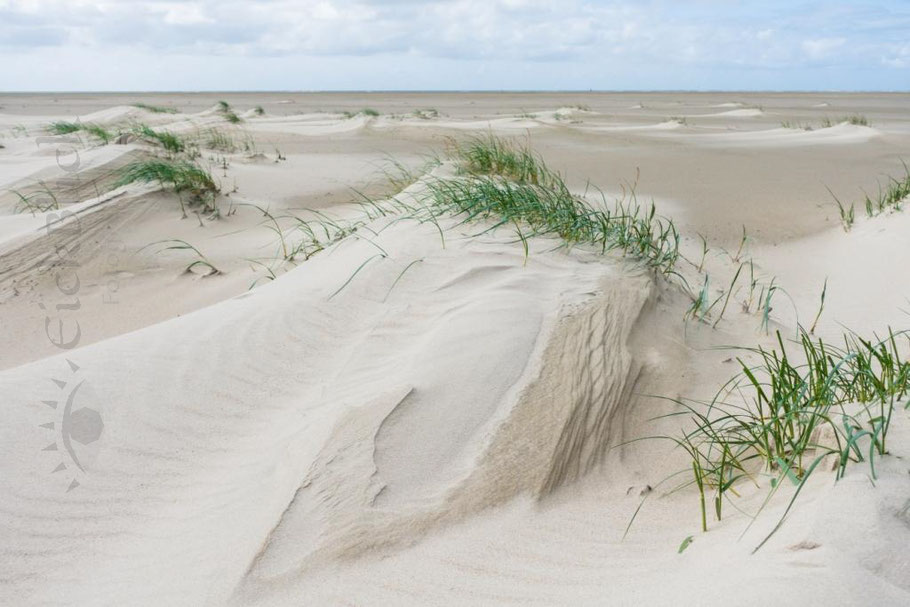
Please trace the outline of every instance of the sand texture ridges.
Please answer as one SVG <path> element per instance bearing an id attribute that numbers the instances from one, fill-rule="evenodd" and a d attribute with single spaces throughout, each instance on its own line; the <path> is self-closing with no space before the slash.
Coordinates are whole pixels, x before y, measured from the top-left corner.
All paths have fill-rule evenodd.
<path id="1" fill-rule="evenodd" d="M 705 534 L 688 456 L 672 439 L 695 429 L 688 403 L 708 403 L 741 367 L 760 363 L 759 350 L 730 350 L 730 345 L 776 349 L 802 328 L 827 344 L 842 344 L 846 329 L 878 337 L 909 327 L 906 200 L 866 217 L 863 198 L 904 174 L 900 158 L 910 145 L 907 95 L 784 94 L 247 94 L 219 96 L 201 94 L 141 97 L 178 111 L 157 113 L 137 106 L 135 95 L 6 96 L 0 115 L 0 390 L 0 603 L 34 605 L 487 605 L 853 604 L 902 605 L 910 601 L 909 420 L 905 394 L 896 400 L 885 455 L 866 445 L 840 478 L 833 459 L 824 460 L 800 489 L 785 475 L 749 468 L 725 499 L 720 521 L 709 493 Z M 585 212 L 566 223 L 506 209 L 432 215 L 434 184 L 520 178 L 506 166 L 481 177 L 457 151 L 473 136 L 502 138 L 533 149 L 554 173 L 536 174 L 521 187 L 546 189 L 553 174 Z M 630 232 L 585 240 L 597 211 L 647 218 L 652 200 L 656 219 L 673 222 L 680 256 L 668 271 L 655 270 Z M 123 183 L 124 167 L 146 160 L 195 165 L 213 180 L 218 195 L 156 181 Z M 718 398 L 716 407 L 746 403 L 747 387 Z M 847 226 L 834 198 L 855 207 L 855 221 Z M 55 120 L 76 123 L 73 133 L 49 133 Z M 174 135 L 185 148 L 167 151 L 164 134 Z M 831 445 L 834 437 L 819 430 L 812 440 Z M 107 143 L 88 124 L 117 135 Z"/>

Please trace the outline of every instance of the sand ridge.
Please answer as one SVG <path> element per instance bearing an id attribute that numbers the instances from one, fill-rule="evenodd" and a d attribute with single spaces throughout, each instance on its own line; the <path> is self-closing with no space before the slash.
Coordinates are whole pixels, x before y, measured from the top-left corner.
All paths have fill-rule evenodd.
<path id="1" fill-rule="evenodd" d="M 885 174 L 899 174 L 900 153 L 908 144 L 904 96 L 688 94 L 540 95 L 228 95 L 242 122 L 231 125 L 211 94 L 142 98 L 179 110 L 160 114 L 134 107 L 131 96 L 5 96 L 0 121 L 0 336 L 0 389 L 8 402 L 0 432 L 0 598 L 32 604 L 237 605 L 342 604 L 632 604 L 725 603 L 750 583 L 767 589 L 761 600 L 898 605 L 907 601 L 907 444 L 910 419 L 896 408 L 890 455 L 880 461 L 874 490 L 862 467 L 837 482 L 828 468 L 814 478 L 780 532 L 756 555 L 749 554 L 784 513 L 793 488 L 785 486 L 751 527 L 749 517 L 767 496 L 760 488 L 743 488 L 741 508 L 700 534 L 695 493 L 660 483 L 688 462 L 670 443 L 635 439 L 684 428 L 673 398 L 710 398 L 736 369 L 726 345 L 774 346 L 774 329 L 788 336 L 815 314 L 823 281 L 831 287 L 817 334 L 834 342 L 846 325 L 864 334 L 906 325 L 902 303 L 910 294 L 900 255 L 909 226 L 900 211 L 861 219 L 845 234 L 830 194 L 855 202 Z M 616 250 L 607 254 L 541 237 L 525 240 L 509 225 L 422 222 L 390 215 L 363 220 L 362 197 L 419 196 L 426 179 L 459 176 L 445 156 L 450 137 L 492 134 L 528 140 L 577 193 L 600 205 L 597 187 L 654 202 L 681 230 L 679 277 L 659 279 Z M 203 141 L 214 129 L 234 142 L 228 149 L 201 148 L 200 159 L 220 184 L 220 218 L 181 212 L 177 197 L 155 185 L 115 185 L 120 166 L 156 151 L 141 140 L 104 145 L 85 134 L 39 141 L 51 120 L 76 120 L 117 129 L 138 121 Z M 716 298 L 748 259 L 760 285 L 782 285 L 766 331 L 742 283 L 718 326 L 684 319 L 692 300 L 682 285 L 709 283 Z M 296 244 L 295 217 L 364 222 L 359 229 L 306 260 L 284 262 L 282 249 Z M 831 117 L 867 113 L 872 126 L 841 124 L 809 131 L 781 127 L 780 121 Z M 43 186 L 61 192 L 61 208 L 23 213 L 16 192 L 38 192 Z M 185 272 L 193 253 L 151 244 L 164 240 L 192 243 L 220 273 Z M 622 534 L 644 498 L 646 503 L 625 541 Z M 79 170 L 66 169 L 66 161 L 79 152 Z M 78 329 L 77 348 L 60 347 Z M 397 174 L 389 155 L 412 174 Z M 695 541 L 679 555 L 684 537 Z"/>

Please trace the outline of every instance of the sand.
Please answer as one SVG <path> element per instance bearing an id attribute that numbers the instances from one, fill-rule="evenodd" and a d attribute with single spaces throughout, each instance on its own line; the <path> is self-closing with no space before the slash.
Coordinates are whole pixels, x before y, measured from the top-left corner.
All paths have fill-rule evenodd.
<path id="1" fill-rule="evenodd" d="M 900 406 L 875 480 L 859 465 L 838 482 L 827 467 L 811 477 L 784 526 L 755 554 L 751 553 L 783 515 L 794 488 L 782 488 L 750 526 L 768 488 L 743 486 L 739 507 L 701 533 L 695 489 L 673 492 L 661 480 L 689 464 L 667 441 L 634 441 L 685 427 L 673 398 L 708 398 L 737 371 L 726 345 L 773 346 L 775 329 L 788 336 L 815 317 L 824 281 L 829 285 L 817 335 L 836 342 L 846 326 L 865 335 L 906 328 L 910 278 L 906 271 L 910 219 L 900 212 L 859 220 L 846 233 L 832 197 L 857 202 L 886 175 L 900 175 L 910 140 L 910 96 L 843 94 L 248 94 L 0 94 L 0 386 L 5 402 L 0 438 L 0 603 L 32 605 L 457 605 L 466 604 L 627 605 L 906 604 L 910 599 L 910 414 Z M 299 264 L 280 263 L 281 245 L 267 215 L 326 213 L 342 221 L 361 217 L 358 196 L 409 198 L 424 186 L 418 178 L 391 185 L 383 173 L 391 157 L 416 173 L 453 174 L 444 154 L 447 138 L 489 133 L 527 139 L 579 194 L 598 186 L 608 198 L 630 188 L 678 225 L 685 258 L 700 260 L 702 236 L 712 247 L 703 264 L 716 288 L 729 283 L 743 258 L 753 259 L 756 274 L 781 286 L 767 334 L 736 297 L 718 326 L 683 320 L 691 299 L 677 283 L 655 277 L 621 256 L 533 237 L 527 255 L 515 230 L 447 219 L 438 226 L 386 215 Z M 117 169 L 151 150 L 141 142 L 101 145 L 87 138 L 47 137 L 48 122 L 77 119 L 108 126 L 138 121 L 186 135 L 217 128 L 235 138 L 237 150 L 202 152 L 222 188 L 220 219 L 182 214 L 176 197 L 153 184 L 115 187 Z M 175 238 L 194 244 L 220 273 L 184 272 L 193 254 L 152 244 Z M 16 192 L 31 195 L 44 189 L 56 192 L 61 209 L 24 213 Z M 843 124 L 806 131 L 780 125 L 864 114 L 871 126 Z M 228 125 L 214 106 L 220 98 L 232 104 L 244 122 Z M 131 105 L 137 101 L 176 108 L 179 113 L 155 114 Z M 697 263 L 680 263 L 681 278 L 700 285 Z"/>

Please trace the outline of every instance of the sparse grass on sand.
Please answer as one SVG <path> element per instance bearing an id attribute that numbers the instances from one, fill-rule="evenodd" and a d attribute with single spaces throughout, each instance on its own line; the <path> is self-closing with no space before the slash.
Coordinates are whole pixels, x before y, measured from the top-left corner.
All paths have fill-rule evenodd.
<path id="1" fill-rule="evenodd" d="M 803 123 L 799 121 L 792 121 L 786 120 L 781 122 L 781 127 L 789 129 L 811 131 L 815 129 L 811 124 L 807 123 Z"/>
<path id="2" fill-rule="evenodd" d="M 527 146 L 517 142 L 488 136 L 471 139 L 462 143 L 451 141 L 448 148 L 463 175 L 453 178 L 427 178 L 419 206 L 397 209 L 417 219 L 437 223 L 440 216 L 463 217 L 463 223 L 482 221 L 494 222 L 485 232 L 503 226 L 514 227 L 527 253 L 529 238 L 535 236 L 556 236 L 568 246 L 582 244 L 593 245 L 603 252 L 619 249 L 625 254 L 664 275 L 673 273 L 679 254 L 679 235 L 672 221 L 657 217 L 654 206 L 642 206 L 637 203 L 633 188 L 631 198 L 617 201 L 611 211 L 605 201 L 602 207 L 594 207 L 583 197 L 572 193 L 558 173 L 547 168 L 542 159 Z"/>
<path id="3" fill-rule="evenodd" d="M 132 106 L 141 109 L 154 113 L 162 113 L 173 114 L 177 113 L 177 109 L 173 108 L 148 104 L 141 102 L 132 104 Z"/>
<path id="4" fill-rule="evenodd" d="M 16 190 L 12 190 L 12 193 L 19 199 L 15 208 L 15 212 L 29 212 L 34 215 L 40 212 L 45 212 L 51 210 L 58 210 L 60 206 L 58 199 L 51 189 L 43 182 L 38 182 L 42 189 L 26 194 Z"/>
<path id="5" fill-rule="evenodd" d="M 429 180 L 429 206 L 435 214 L 462 216 L 468 221 L 494 221 L 494 227 L 514 225 L 527 249 L 526 239 L 535 236 L 556 236 L 568 245 L 591 244 L 603 251 L 618 249 L 663 274 L 671 274 L 678 258 L 678 234 L 671 221 L 656 219 L 653 206 L 643 208 L 633 201 L 629 204 L 618 203 L 614 210 L 596 209 L 579 196 L 573 195 L 561 181 L 549 180 L 546 185 L 510 182 L 496 177 L 481 176 L 466 180 Z"/>
<path id="6" fill-rule="evenodd" d="M 910 197 L 910 168 L 904 163 L 904 174 L 901 178 L 889 177 L 885 187 L 879 187 L 879 192 L 875 198 L 865 195 L 863 204 L 867 217 L 874 217 L 889 211 L 900 211 L 904 202 Z M 855 204 L 851 203 L 849 207 L 836 197 L 829 187 L 829 192 L 836 202 L 845 231 L 849 231 L 855 221 Z"/>
<path id="7" fill-rule="evenodd" d="M 133 126 L 132 131 L 136 136 L 148 142 L 158 144 L 170 154 L 177 154 L 183 152 L 186 146 L 183 140 L 178 136 L 165 130 L 157 131 L 144 124 L 137 124 Z"/>
<path id="8" fill-rule="evenodd" d="M 242 122 L 242 119 L 237 115 L 228 102 L 221 100 L 217 102 L 217 110 L 227 122 L 234 124 L 238 124 Z"/>
<path id="9" fill-rule="evenodd" d="M 471 175 L 494 175 L 520 183 L 528 183 L 534 185 L 557 185 L 562 182 L 558 175 L 548 169 L 540 156 L 528 146 L 512 140 L 503 139 L 490 135 L 481 137 L 474 137 L 462 142 L 452 139 L 447 140 L 449 153 L 459 164 L 461 170 Z"/>
<path id="10" fill-rule="evenodd" d="M 830 128 L 839 124 L 846 123 L 861 126 L 871 126 L 871 124 L 865 116 L 855 114 L 834 118 L 826 117 L 822 119 L 819 128 Z M 783 128 L 795 129 L 808 131 L 812 131 L 816 128 L 810 123 L 804 123 L 800 121 L 795 121 L 785 120 L 780 123 Z"/>
<path id="11" fill-rule="evenodd" d="M 105 144 L 109 143 L 113 139 L 114 135 L 103 127 L 92 123 L 83 125 L 82 130 L 100 140 Z"/>
<path id="12" fill-rule="evenodd" d="M 376 117 L 380 116 L 380 112 L 372 108 L 364 108 L 356 112 L 345 111 L 341 113 L 346 119 L 350 119 L 355 117 L 361 115 L 368 117 Z"/>
<path id="13" fill-rule="evenodd" d="M 160 253 L 169 250 L 186 250 L 192 252 L 196 258 L 185 267 L 184 272 L 190 274 L 195 273 L 195 268 L 202 268 L 201 276 L 206 277 L 221 274 L 221 270 L 216 267 L 198 248 L 183 240 L 177 239 L 171 239 L 157 242 L 147 245 L 140 250 L 158 245 L 162 245 L 157 252 Z"/>
<path id="14" fill-rule="evenodd" d="M 117 185 L 120 186 L 135 182 L 158 182 L 163 187 L 171 187 L 178 196 L 185 216 L 186 216 L 186 206 L 202 206 L 206 211 L 217 212 L 215 201 L 219 188 L 210 173 L 193 162 L 183 159 L 171 159 L 154 158 L 135 161 L 121 170 L 121 177 Z M 183 194 L 188 195 L 188 199 L 184 202 Z"/>
<path id="15" fill-rule="evenodd" d="M 223 152 L 235 152 L 238 148 L 232 135 L 221 130 L 212 128 L 213 129 L 207 129 L 198 135 L 198 140 L 205 149 L 213 150 Z"/>
<path id="16" fill-rule="evenodd" d="M 771 489 L 765 504 L 784 482 L 790 482 L 796 489 L 782 518 L 756 551 L 777 531 L 813 471 L 824 459 L 831 458 L 840 479 L 849 465 L 867 463 L 873 480 L 876 476 L 875 459 L 887 453 L 886 440 L 895 406 L 910 393 L 910 363 L 902 357 L 900 343 L 908 340 L 906 333 L 890 333 L 886 338 L 865 339 L 851 333 L 844 336 L 844 344 L 837 348 L 801 329 L 796 344 L 802 364 L 794 363 L 778 331 L 778 349 L 744 348 L 739 351 L 757 356 L 760 362 L 752 366 L 737 356 L 741 371 L 720 390 L 712 401 L 706 403 L 673 399 L 684 410 L 673 414 L 687 416 L 694 427 L 680 435 L 651 437 L 670 440 L 686 451 L 691 460 L 691 477 L 677 488 L 694 485 L 698 489 L 702 530 L 708 530 L 708 494 L 713 492 L 711 509 L 717 521 L 722 519 L 724 502 L 738 495 L 736 488 L 741 482 L 757 485 L 759 476 L 770 475 Z M 730 395 L 739 395 L 746 403 L 729 402 Z"/>
<path id="17" fill-rule="evenodd" d="M 84 132 L 100 140 L 105 144 L 109 143 L 113 139 L 114 135 L 109 131 L 100 125 L 88 123 L 61 121 L 57 121 L 52 123 L 47 127 L 49 132 L 56 135 L 61 135 L 72 134 L 78 132 Z"/>
<path id="18" fill-rule="evenodd" d="M 80 123 L 64 121 L 54 121 L 48 127 L 48 131 L 53 134 L 58 135 L 62 135 L 71 134 L 82 130 L 82 126 Z"/>
<path id="19" fill-rule="evenodd" d="M 859 126 L 872 126 L 865 116 L 861 115 L 850 115 L 832 119 L 827 117 L 822 120 L 822 128 L 829 128 L 838 124 L 846 123 Z"/>

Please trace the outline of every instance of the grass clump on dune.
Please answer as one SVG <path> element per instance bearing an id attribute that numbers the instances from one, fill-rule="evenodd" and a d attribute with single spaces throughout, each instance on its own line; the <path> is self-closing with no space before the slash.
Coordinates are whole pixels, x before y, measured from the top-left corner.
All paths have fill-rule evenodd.
<path id="1" fill-rule="evenodd" d="M 177 154 L 185 151 L 185 143 L 180 137 L 168 131 L 156 131 L 148 126 L 143 124 L 136 124 L 132 130 L 135 135 L 148 142 L 158 144 L 170 154 Z"/>
<path id="2" fill-rule="evenodd" d="M 53 134 L 60 135 L 71 134 L 82 130 L 82 125 L 76 122 L 60 121 L 54 121 L 48 127 L 48 131 Z"/>
<path id="3" fill-rule="evenodd" d="M 218 129 L 208 129 L 201 133 L 200 141 L 205 149 L 214 150 L 224 152 L 233 152 L 237 150 L 237 146 L 232 135 L 225 133 Z"/>
<path id="4" fill-rule="evenodd" d="M 572 193 L 558 173 L 547 168 L 541 157 L 522 144 L 489 136 L 469 140 L 463 143 L 450 142 L 451 153 L 463 175 L 452 178 L 430 178 L 425 181 L 425 191 L 419 195 L 420 204 L 415 207 L 404 206 L 400 211 L 421 221 L 428 220 L 438 225 L 437 218 L 446 215 L 463 217 L 463 223 L 480 221 L 495 222 L 487 231 L 509 225 L 516 229 L 527 254 L 529 238 L 535 236 L 556 236 L 568 246 L 579 244 L 595 245 L 602 252 L 617 249 L 664 275 L 673 273 L 679 254 L 679 235 L 673 223 L 657 217 L 654 206 L 643 207 L 635 201 L 634 190 L 630 201 L 619 200 L 612 209 L 592 206 L 584 197 Z"/>
<path id="5" fill-rule="evenodd" d="M 233 110 L 228 102 L 221 100 L 217 102 L 217 110 L 225 120 L 233 124 L 237 124 L 242 122 L 242 120 Z"/>
<path id="6" fill-rule="evenodd" d="M 118 187 L 136 182 L 157 182 L 163 187 L 170 187 L 178 194 L 185 217 L 186 215 L 186 206 L 201 206 L 207 211 L 216 212 L 215 199 L 220 190 L 209 172 L 192 162 L 182 159 L 171 159 L 154 158 L 135 161 L 122 169 Z M 183 195 L 189 195 L 185 204 Z"/>
<path id="7" fill-rule="evenodd" d="M 63 135 L 70 134 L 82 131 L 101 140 L 105 145 L 113 139 L 114 135 L 102 126 L 90 123 L 86 124 L 79 122 L 57 121 L 52 123 L 47 127 L 49 132 L 56 135 Z"/>
<path id="8" fill-rule="evenodd" d="M 904 163 L 904 176 L 899 178 L 889 177 L 887 185 L 883 189 L 880 185 L 878 195 L 874 198 L 866 194 L 863 203 L 867 217 L 874 217 L 889 211 L 900 211 L 904 202 L 910 197 L 910 168 Z M 840 201 L 829 188 L 828 190 L 836 202 L 844 229 L 848 232 L 855 222 L 855 204 L 851 203 L 849 207 Z"/>
<path id="9" fill-rule="evenodd" d="M 581 197 L 573 195 L 561 181 L 549 181 L 547 185 L 512 182 L 487 176 L 465 180 L 436 180 L 428 182 L 429 204 L 434 213 L 464 216 L 466 221 L 495 220 L 493 228 L 506 225 L 515 225 L 523 242 L 534 236 L 556 236 L 569 245 L 590 244 L 600 248 L 602 252 L 617 249 L 663 274 L 672 274 L 679 255 L 679 236 L 672 222 L 656 218 L 654 206 L 642 208 L 634 202 L 627 205 L 619 202 L 615 210 L 596 209 Z"/>
<path id="10" fill-rule="evenodd" d="M 463 142 L 449 140 L 450 155 L 453 156 L 462 171 L 472 175 L 493 175 L 517 182 L 535 185 L 560 185 L 562 181 L 557 174 L 548 169 L 539 154 L 531 150 L 529 146 L 511 140 L 501 139 L 491 135 L 484 137 L 476 137 Z"/>
<path id="11" fill-rule="evenodd" d="M 796 343 L 802 363 L 795 363 L 778 332 L 778 349 L 755 348 L 742 350 L 759 358 L 758 365 L 750 365 L 737 356 L 741 372 L 727 383 L 710 403 L 676 400 L 685 410 L 673 415 L 689 415 L 695 427 L 681 436 L 657 437 L 672 440 L 686 451 L 691 459 L 691 479 L 679 487 L 695 485 L 699 491 L 702 530 L 707 530 L 708 493 L 712 493 L 714 517 L 721 521 L 724 503 L 737 495 L 736 487 L 745 481 L 758 486 L 758 475 L 771 474 L 771 495 L 787 480 L 796 488 L 785 513 L 785 517 L 811 474 L 822 461 L 830 457 L 840 479 L 851 464 L 867 463 L 874 480 L 876 458 L 887 454 L 886 440 L 895 406 L 910 393 L 910 363 L 902 356 L 900 342 L 910 342 L 905 334 L 890 333 L 885 339 L 864 339 L 854 334 L 845 335 L 842 347 L 829 344 L 801 329 Z M 745 404 L 727 402 L 732 393 L 743 397 Z M 756 550 L 783 524 L 783 518 Z"/>
<path id="12" fill-rule="evenodd" d="M 838 118 L 834 118 L 826 117 L 821 120 L 820 128 L 830 128 L 839 124 L 846 123 L 861 126 L 871 126 L 871 124 L 865 116 L 861 115 L 849 115 Z M 781 122 L 781 126 L 785 128 L 809 131 L 813 131 L 815 127 L 810 123 L 803 123 L 799 121 L 792 121 L 786 120 Z"/>
<path id="13" fill-rule="evenodd" d="M 105 144 L 109 143 L 113 138 L 113 134 L 100 125 L 94 124 L 86 124 L 82 126 L 82 130 L 87 133 L 99 139 Z"/>
<path id="14" fill-rule="evenodd" d="M 865 206 L 868 217 L 880 214 L 888 210 L 900 210 L 902 204 L 910 195 L 910 169 L 904 163 L 905 175 L 901 178 L 889 177 L 888 183 L 886 188 L 880 190 L 876 200 L 871 199 L 868 195 L 865 198 Z"/>
<path id="15" fill-rule="evenodd" d="M 26 194 L 16 190 L 11 190 L 18 200 L 15 210 L 17 212 L 29 212 L 33 215 L 40 212 L 45 212 L 51 210 L 58 210 L 60 207 L 59 201 L 51 189 L 43 182 L 38 182 L 42 189 Z"/>
<path id="16" fill-rule="evenodd" d="M 868 127 L 872 125 L 864 115 L 850 115 L 832 119 L 826 116 L 822 121 L 822 128 L 829 128 L 839 124 L 846 123 L 859 126 L 864 126 Z"/>
<path id="17" fill-rule="evenodd" d="M 781 126 L 784 128 L 799 130 L 811 131 L 815 129 L 812 125 L 807 123 L 805 124 L 798 121 L 790 121 L 786 120 L 781 122 Z"/>
<path id="18" fill-rule="evenodd" d="M 132 106 L 141 109 L 154 113 L 162 113 L 173 114 L 177 113 L 177 109 L 173 108 L 148 104 L 141 102 L 132 104 Z"/>
<path id="19" fill-rule="evenodd" d="M 346 119 L 350 119 L 360 115 L 368 117 L 376 117 L 380 116 L 380 112 L 372 108 L 363 108 L 357 112 L 345 111 L 341 113 Z"/>

